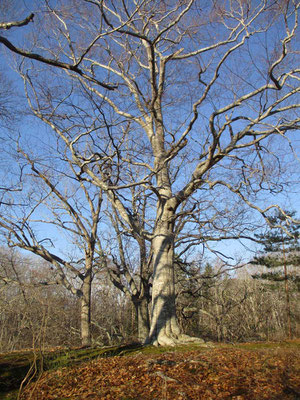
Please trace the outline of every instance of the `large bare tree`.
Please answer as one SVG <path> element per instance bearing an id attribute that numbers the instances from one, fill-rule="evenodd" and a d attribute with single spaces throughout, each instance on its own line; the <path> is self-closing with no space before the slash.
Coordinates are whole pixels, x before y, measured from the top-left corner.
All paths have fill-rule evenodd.
<path id="1" fill-rule="evenodd" d="M 133 2 L 96 0 L 40 2 L 36 14 L 13 24 L 18 27 L 27 24 L 28 34 L 25 43 L 17 44 L 13 38 L 0 36 L 0 42 L 11 51 L 25 58 L 18 65 L 24 80 L 30 106 L 35 115 L 50 126 L 64 145 L 79 175 L 103 190 L 124 224 L 134 235 L 150 242 L 153 268 L 151 327 L 148 341 L 155 344 L 172 344 L 190 339 L 181 333 L 176 320 L 174 278 L 174 243 L 178 221 L 185 215 L 190 217 L 203 195 L 218 193 L 220 205 L 228 191 L 264 217 L 276 204 L 263 202 L 260 193 L 276 193 L 284 182 L 284 177 L 277 173 L 277 180 L 273 180 L 275 170 L 280 171 L 283 153 L 288 152 L 300 126 L 299 109 L 299 53 L 297 49 L 299 1 L 241 0 L 219 2 L 194 0 L 170 1 L 138 0 Z M 144 186 L 154 201 L 145 214 L 146 226 L 138 219 L 129 199 L 132 186 Z M 70 116 L 70 108 L 76 111 L 81 122 L 76 124 Z M 62 81 L 68 90 L 57 90 Z M 130 172 L 134 167 L 137 172 L 133 180 Z M 201 221 L 201 206 L 195 219 Z M 104 120 L 104 125 L 94 122 Z M 52 102 L 54 90 L 56 99 Z"/>

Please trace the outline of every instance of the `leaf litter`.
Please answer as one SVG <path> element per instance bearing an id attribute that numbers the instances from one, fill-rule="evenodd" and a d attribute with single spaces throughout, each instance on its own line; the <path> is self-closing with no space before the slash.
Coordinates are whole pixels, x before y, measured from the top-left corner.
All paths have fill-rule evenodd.
<path id="1" fill-rule="evenodd" d="M 279 348 L 260 350 L 250 350 L 233 347 L 220 347 L 207 350 L 177 351 L 155 354 L 139 354 L 97 359 L 80 365 L 44 372 L 39 380 L 25 388 L 20 398 L 24 400 L 82 400 L 86 399 L 93 400 L 189 400 L 232 400 L 295 400 L 300 399 L 300 350 Z"/>

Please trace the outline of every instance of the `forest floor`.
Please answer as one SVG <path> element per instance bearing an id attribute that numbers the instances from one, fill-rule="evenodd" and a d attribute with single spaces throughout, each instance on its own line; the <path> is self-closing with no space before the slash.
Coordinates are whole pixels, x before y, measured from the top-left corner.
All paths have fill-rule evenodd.
<path id="1" fill-rule="evenodd" d="M 211 400 L 215 399 L 256 400 L 266 399 L 271 400 L 300 399 L 300 339 L 294 341 L 233 344 L 214 344 L 210 348 L 197 345 L 179 346 L 174 348 L 143 346 L 123 346 L 100 349 L 88 349 L 56 350 L 44 354 L 42 360 L 33 356 L 33 352 L 14 352 L 0 355 L 0 398 L 10 400 L 18 398 L 16 388 L 7 386 L 4 391 L 5 381 L 18 377 L 20 385 L 21 372 L 13 373 L 13 366 L 18 369 L 27 358 L 34 371 L 38 364 L 37 372 L 29 384 L 24 385 L 19 397 L 23 400 L 82 400 L 86 399 L 137 400 Z"/>

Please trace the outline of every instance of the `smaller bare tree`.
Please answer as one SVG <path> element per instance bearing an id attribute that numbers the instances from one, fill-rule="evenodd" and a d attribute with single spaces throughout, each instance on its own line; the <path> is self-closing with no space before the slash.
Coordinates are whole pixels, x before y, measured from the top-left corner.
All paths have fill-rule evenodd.
<path id="1" fill-rule="evenodd" d="M 101 190 L 89 191 L 82 181 L 78 181 L 74 177 L 72 187 L 67 173 L 52 170 L 42 165 L 42 161 L 34 160 L 20 148 L 19 152 L 32 172 L 26 174 L 27 182 L 19 196 L 20 202 L 14 197 L 6 195 L 0 211 L 0 225 L 2 234 L 9 246 L 22 248 L 35 254 L 51 264 L 55 270 L 55 281 L 62 284 L 81 301 L 81 333 L 82 345 L 87 346 L 91 345 L 91 334 L 90 330 L 91 316 L 91 289 L 93 277 L 93 269 L 95 265 L 99 266 L 99 256 L 95 257 L 95 247 L 100 246 L 99 237 L 100 212 L 103 199 Z M 70 249 L 63 254 L 59 249 L 55 249 L 55 236 L 58 234 L 62 235 L 60 239 L 65 241 L 65 246 L 69 246 L 73 243 L 73 254 L 67 255 Z M 45 285 L 50 284 L 46 280 Z"/>

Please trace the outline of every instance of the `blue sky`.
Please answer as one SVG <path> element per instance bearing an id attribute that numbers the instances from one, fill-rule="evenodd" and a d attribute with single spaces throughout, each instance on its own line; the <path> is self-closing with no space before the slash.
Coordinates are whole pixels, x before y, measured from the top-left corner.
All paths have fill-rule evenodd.
<path id="1" fill-rule="evenodd" d="M 291 209 L 297 211 L 299 217 L 300 203 L 299 165 L 300 151 L 299 138 L 299 132 L 295 132 L 293 135 L 293 143 L 295 143 L 295 150 L 297 153 L 298 160 L 290 158 L 288 162 L 290 170 L 287 171 L 287 175 L 293 183 L 290 187 L 289 192 L 284 194 L 277 194 L 272 196 L 269 194 L 264 197 L 259 203 L 261 207 L 265 207 L 267 205 L 276 203 L 286 209 Z M 20 122 L 14 129 L 19 132 L 25 137 L 35 141 L 36 147 L 40 146 L 41 148 L 49 139 L 49 132 L 41 122 L 33 121 L 28 117 Z M 249 250 L 257 248 L 257 246 L 248 242 L 245 243 L 249 249 L 244 247 L 236 241 L 225 241 L 218 244 L 217 247 L 220 251 L 232 254 L 242 254 L 247 258 L 251 257 L 251 253 Z M 10 71 L 5 65 L 7 65 L 1 61 L 2 67 L 7 75 L 13 82 L 13 84 L 21 94 L 23 90 L 21 81 L 17 77 L 15 73 Z M 47 234 L 51 233 L 56 236 L 58 248 L 65 249 L 68 247 L 67 242 L 62 238 L 57 238 L 57 231 L 54 229 L 49 231 L 49 227 L 47 227 Z M 32 11 L 32 0 L 22 0 L 20 3 L 24 6 L 25 12 Z M 281 157 L 286 157 L 285 149 L 282 149 Z M 11 37 L 15 37 L 13 33 Z M 9 168 L 10 166 L 5 165 Z"/>

